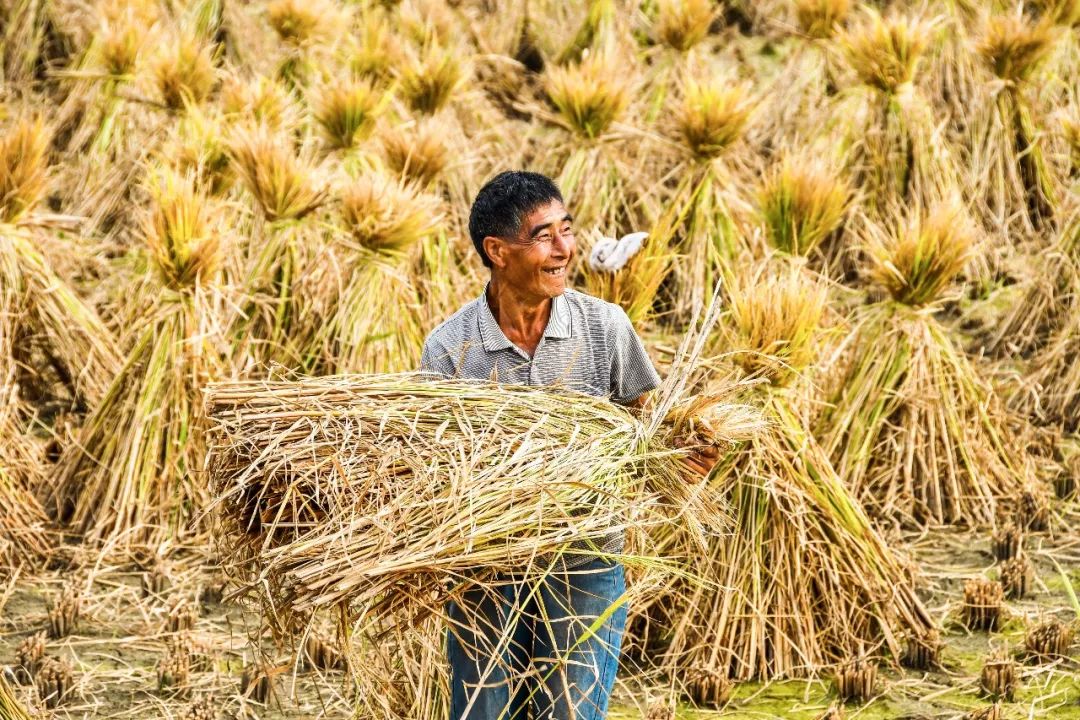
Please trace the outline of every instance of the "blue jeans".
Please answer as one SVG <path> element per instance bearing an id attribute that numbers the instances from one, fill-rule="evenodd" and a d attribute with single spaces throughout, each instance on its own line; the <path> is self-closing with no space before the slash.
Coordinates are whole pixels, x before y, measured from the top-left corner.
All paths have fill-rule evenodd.
<path id="1" fill-rule="evenodd" d="M 449 604 L 448 653 L 451 678 L 451 720 L 527 720 L 530 716 L 535 720 L 602 720 L 606 715 L 610 693 L 615 680 L 626 619 L 624 567 L 620 564 L 598 558 L 571 570 L 553 571 L 542 580 L 502 582 L 493 588 L 469 590 L 459 603 Z"/>

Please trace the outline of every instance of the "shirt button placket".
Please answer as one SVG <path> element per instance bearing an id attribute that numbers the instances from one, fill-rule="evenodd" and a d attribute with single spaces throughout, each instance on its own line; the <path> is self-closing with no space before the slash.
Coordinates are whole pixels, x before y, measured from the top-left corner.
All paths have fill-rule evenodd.
<path id="1" fill-rule="evenodd" d="M 529 367 L 529 384 L 535 386 L 540 385 L 538 374 L 538 368 L 537 359 L 543 345 L 543 339 L 542 339 L 535 349 L 530 360 Z"/>

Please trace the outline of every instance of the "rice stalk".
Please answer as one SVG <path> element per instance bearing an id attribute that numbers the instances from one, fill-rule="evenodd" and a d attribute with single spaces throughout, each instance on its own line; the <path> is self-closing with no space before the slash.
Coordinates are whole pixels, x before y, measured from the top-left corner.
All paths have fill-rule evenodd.
<path id="1" fill-rule="evenodd" d="M 1027 380 L 1035 390 L 1035 394 L 1023 393 L 1012 399 L 1013 406 L 1044 422 L 1061 426 L 1068 432 L 1076 432 L 1080 424 L 1080 371 L 1075 360 L 1080 349 L 1080 325 L 1075 307 L 1068 314 L 1061 327 L 1051 334 L 1045 345 L 1034 356 L 1027 374 Z"/>
<path id="2" fill-rule="evenodd" d="M 290 92 L 277 81 L 260 75 L 249 81 L 245 81 L 234 78 L 226 81 L 221 92 L 221 105 L 224 117 L 229 120 L 264 126 L 275 131 L 290 130 L 298 123 L 298 112 L 295 106 L 295 101 Z"/>
<path id="3" fill-rule="evenodd" d="M 354 40 L 345 53 L 348 67 L 356 77 L 369 77 L 380 80 L 388 78 L 392 70 L 401 60 L 401 52 L 386 15 L 381 8 L 376 7 L 362 10 L 358 29 L 349 35 Z"/>
<path id="4" fill-rule="evenodd" d="M 659 0 L 654 27 L 654 31 L 658 40 L 664 45 L 681 53 L 686 53 L 700 43 L 707 35 L 712 24 L 718 13 L 717 8 L 707 0 Z"/>
<path id="5" fill-rule="evenodd" d="M 205 114 L 192 106 L 179 122 L 175 133 L 163 151 L 164 157 L 170 158 L 172 167 L 181 174 L 193 173 L 199 178 L 200 184 L 205 183 L 212 194 L 222 196 L 232 187 L 236 179 L 231 167 L 225 135 L 220 118 Z"/>
<path id="6" fill-rule="evenodd" d="M 1058 203 L 1058 182 L 1047 165 L 1039 136 L 1040 119 L 1034 104 L 1028 97 L 1035 73 L 1054 48 L 1059 36 L 1058 30 L 1047 21 L 1034 23 L 1012 15 L 991 15 L 985 22 L 975 48 L 991 78 L 974 132 L 972 182 L 978 195 L 984 198 L 988 215 L 999 227 L 1008 228 L 1013 218 L 1019 218 L 1024 229 L 1031 231 L 1041 228 L 1052 219 Z"/>
<path id="7" fill-rule="evenodd" d="M 17 381 L 26 381 L 41 368 L 36 367 L 43 359 L 70 393 L 74 404 L 93 403 L 100 398 L 119 365 L 119 358 L 113 338 L 95 312 L 82 301 L 67 282 L 58 275 L 38 247 L 45 234 L 42 228 L 20 227 L 15 223 L 29 223 L 35 219 L 35 210 L 45 190 L 48 174 L 46 153 L 47 141 L 42 121 L 19 120 L 0 140 L 0 284 L 0 332 L 6 338 L 0 360 L 0 373 L 15 372 Z"/>
<path id="8" fill-rule="evenodd" d="M 211 387 L 206 404 L 218 427 L 210 468 L 218 499 L 230 569 L 247 589 L 260 594 L 278 616 L 269 619 L 285 629 L 299 614 L 339 605 L 348 609 L 350 618 L 367 624 L 397 609 L 440 614 L 445 600 L 506 570 L 540 573 L 551 559 L 589 551 L 587 544 L 631 525 L 658 522 L 665 511 L 664 497 L 675 493 L 685 513 L 693 510 L 677 459 L 681 452 L 665 445 L 669 425 L 652 431 L 606 399 L 543 389 L 405 375 L 370 375 L 222 384 Z M 745 437 L 746 412 L 714 427 L 716 442 Z"/>
<path id="9" fill-rule="evenodd" d="M 178 37 L 165 47 L 154 62 L 152 70 L 158 93 L 165 106 L 171 110 L 180 110 L 189 105 L 199 105 L 209 96 L 217 82 L 214 56 L 209 46 L 193 36 L 184 34 Z"/>
<path id="10" fill-rule="evenodd" d="M 668 202 L 673 213 L 668 224 L 671 229 L 674 249 L 680 254 L 674 269 L 676 282 L 674 303 L 677 313 L 685 315 L 688 309 L 703 304 L 705 288 L 710 287 L 741 250 L 731 207 L 736 198 L 729 188 L 733 183 L 727 167 L 728 156 L 745 131 L 756 105 L 746 85 L 732 83 L 719 76 L 703 78 L 699 71 L 687 73 L 682 82 L 682 97 L 674 102 L 672 134 L 678 139 L 682 161 L 677 170 L 680 180 Z"/>
<path id="11" fill-rule="evenodd" d="M 105 24 L 101 30 L 97 50 L 100 65 L 108 74 L 117 78 L 129 78 L 134 75 L 142 48 L 143 34 L 133 17 L 124 17 L 124 21 Z"/>
<path id="12" fill-rule="evenodd" d="M 1072 28 L 1080 25 L 1080 3 L 1075 0 L 1034 0 L 1033 4 L 1037 7 L 1043 18 L 1063 28 Z"/>
<path id="13" fill-rule="evenodd" d="M 0 447 L 0 577 L 7 577 L 22 565 L 36 566 L 48 556 L 56 541 L 47 528 L 47 517 L 35 493 L 42 482 L 41 459 L 17 417 L 20 405 L 12 366 L 5 373 L 0 409 L 0 428 L 5 442 Z M 0 346 L 4 345 L 7 338 L 0 336 Z"/>
<path id="14" fill-rule="evenodd" d="M 1080 293 L 1080 207 L 1074 207 L 1071 213 L 1062 217 L 1049 248 L 1040 254 L 1036 272 L 1030 274 L 1022 284 L 1020 296 L 1008 306 L 989 339 L 989 347 L 1000 354 L 1024 357 L 1040 354 L 1052 337 L 1059 333 L 1064 325 L 1068 324 L 1076 306 L 1076 299 Z"/>
<path id="15" fill-rule="evenodd" d="M 9 720 L 33 720 L 33 717 L 23 703 L 19 700 L 14 691 L 4 676 L 0 675 L 0 715 Z"/>
<path id="16" fill-rule="evenodd" d="M 757 194 L 760 213 L 765 225 L 766 236 L 773 248 L 790 255 L 813 256 L 840 226 L 851 201 L 852 191 L 846 180 L 819 158 L 800 155 L 785 155 L 759 186 Z M 835 262 L 835 248 L 829 261 Z"/>
<path id="17" fill-rule="evenodd" d="M 905 85 L 912 83 L 919 65 L 928 47 L 931 25 L 916 16 L 900 17 L 884 17 L 877 11 L 867 8 L 860 24 L 842 35 L 839 39 L 840 47 L 861 83 L 874 88 L 886 95 L 894 95 Z"/>
<path id="18" fill-rule="evenodd" d="M 0 223 L 15 224 L 37 205 L 45 191 L 47 180 L 47 154 L 49 140 L 42 118 L 22 119 L 7 128 L 0 142 Z"/>
<path id="19" fill-rule="evenodd" d="M 785 386 L 800 374 L 817 355 L 816 339 L 827 308 L 828 297 L 825 287 L 806 278 L 795 264 L 778 272 L 766 267 L 761 268 L 747 281 L 736 279 L 729 283 L 730 327 L 735 336 L 729 344 L 739 349 L 734 359 L 748 375 L 768 380 L 774 386 Z"/>
<path id="20" fill-rule="evenodd" d="M 409 184 L 375 174 L 368 174 L 351 181 L 341 194 L 341 213 L 348 239 L 341 244 L 344 266 L 344 287 L 331 297 L 330 306 L 318 308 L 320 320 L 314 337 L 312 355 L 313 368 L 322 373 L 359 372 L 401 372 L 417 367 L 425 331 L 418 290 L 410 275 L 412 256 L 419 244 L 434 232 L 440 219 L 437 202 Z"/>
<path id="21" fill-rule="evenodd" d="M 970 220 L 962 208 L 955 204 L 942 204 L 914 217 L 896 234 L 884 238 L 876 237 L 870 241 L 870 253 L 873 263 L 870 276 L 888 292 L 894 301 L 914 307 L 921 307 L 940 299 L 945 288 L 952 283 L 968 261 L 974 249 L 975 233 Z"/>
<path id="22" fill-rule="evenodd" d="M 625 112 L 631 100 L 631 86 L 625 74 L 618 71 L 615 57 L 608 53 L 595 53 L 584 59 L 579 65 L 568 67 L 556 67 L 548 69 L 545 85 L 547 97 L 557 109 L 563 122 L 570 130 L 584 140 L 595 140 L 604 134 Z"/>
<path id="23" fill-rule="evenodd" d="M 311 153 L 297 152 L 285 137 L 263 124 L 238 126 L 234 129 L 229 141 L 229 155 L 238 173 L 268 220 L 297 220 L 316 209 L 324 200 L 326 192 L 318 183 Z"/>
<path id="24" fill-rule="evenodd" d="M 342 14 L 337 3 L 330 0 L 274 0 L 266 6 L 267 20 L 282 42 L 295 48 L 305 48 L 331 39 L 341 26 Z"/>
<path id="25" fill-rule="evenodd" d="M 350 149 L 369 135 L 381 110 L 384 103 L 369 81 L 351 80 L 331 80 L 319 93 L 313 103 L 313 116 L 331 146 L 336 149 Z"/>
<path id="26" fill-rule="evenodd" d="M 598 39 L 609 36 L 616 22 L 616 3 L 612 0 L 588 0 L 586 15 L 579 26 L 575 34 L 556 54 L 555 65 L 564 66 L 582 61 L 587 51 L 597 44 Z"/>
<path id="27" fill-rule="evenodd" d="M 793 0 L 794 7 L 797 24 L 801 32 L 808 37 L 818 39 L 826 39 L 832 37 L 850 13 L 851 5 L 851 0 Z"/>
<path id="28" fill-rule="evenodd" d="M 835 395 L 820 417 L 819 434 L 838 471 L 872 514 L 917 526 L 952 524 L 975 526 L 990 525 L 1023 488 L 1029 471 L 1015 449 L 1022 441 L 999 396 L 932 313 L 945 288 L 959 272 L 971 247 L 970 225 L 954 208 L 944 207 L 912 221 L 894 237 L 873 241 L 874 275 L 890 296 L 859 311 L 847 340 L 852 360 L 842 372 Z"/>
<path id="29" fill-rule="evenodd" d="M 94 406 L 77 435 L 77 441 L 65 447 L 57 464 L 55 486 L 49 488 L 47 507 L 91 543 L 115 542 L 121 547 L 186 536 L 196 529 L 191 525 L 206 500 L 206 489 L 198 474 L 201 467 L 204 426 L 197 390 L 221 370 L 220 334 L 209 286 L 215 282 L 220 246 L 213 211 L 205 207 L 206 199 L 194 186 L 193 176 L 175 177 L 161 170 L 149 178 L 153 206 L 144 220 L 145 240 L 159 289 L 140 325 L 132 330 L 136 340 L 100 402 Z"/>
<path id="30" fill-rule="evenodd" d="M 863 189 L 868 206 L 884 218 L 897 206 L 912 205 L 929 206 L 950 196 L 959 185 L 954 161 L 930 106 L 914 82 L 939 20 L 925 20 L 916 16 L 883 16 L 868 8 L 862 22 L 842 35 L 837 42 L 866 93 L 857 121 L 849 125 L 847 144 L 852 148 L 849 158 L 853 184 Z"/>
<path id="31" fill-rule="evenodd" d="M 399 92 L 411 110 L 417 113 L 433 115 L 446 106 L 453 99 L 468 76 L 468 70 L 460 58 L 460 50 L 451 46 L 444 47 L 432 41 L 424 46 L 419 57 L 412 58 L 401 72 L 399 79 Z"/>
<path id="32" fill-rule="evenodd" d="M 860 504 L 850 494 L 812 434 L 794 387 L 786 387 L 810 358 L 825 293 L 794 267 L 773 275 L 765 268 L 733 293 L 728 347 L 739 357 L 754 358 L 743 367 L 766 382 L 756 384 L 746 399 L 762 409 L 768 426 L 744 445 L 725 454 L 708 481 L 711 491 L 732 507 L 735 518 L 731 534 L 710 538 L 704 554 L 674 534 L 659 542 L 661 551 L 684 560 L 687 574 L 653 601 L 653 612 L 671 643 L 657 661 L 673 678 L 708 672 L 735 681 L 813 675 L 867 645 L 881 645 L 897 653 L 904 634 L 929 630 L 932 622 L 915 593 L 913 580 L 901 559 L 871 525 Z M 805 296 L 810 311 L 796 301 Z"/>
<path id="33" fill-rule="evenodd" d="M 447 143 L 450 128 L 443 122 L 436 118 L 418 121 L 415 125 L 391 128 L 380 137 L 384 157 L 390 170 L 424 187 L 429 187 L 439 182 L 450 162 L 450 149 Z"/>

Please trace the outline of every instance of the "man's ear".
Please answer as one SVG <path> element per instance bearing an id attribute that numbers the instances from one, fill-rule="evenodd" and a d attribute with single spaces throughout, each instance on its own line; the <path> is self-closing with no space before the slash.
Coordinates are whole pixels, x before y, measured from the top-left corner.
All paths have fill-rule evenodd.
<path id="1" fill-rule="evenodd" d="M 505 267 L 506 262 L 505 253 L 507 249 L 504 243 L 499 239 L 493 236 L 486 236 L 483 241 L 483 247 L 488 258 L 495 267 L 501 268 Z"/>

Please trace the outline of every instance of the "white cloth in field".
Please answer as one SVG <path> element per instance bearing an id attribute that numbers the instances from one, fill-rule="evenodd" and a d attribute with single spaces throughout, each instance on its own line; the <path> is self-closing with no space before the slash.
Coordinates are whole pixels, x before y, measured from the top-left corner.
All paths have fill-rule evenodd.
<path id="1" fill-rule="evenodd" d="M 591 270 L 614 273 L 623 268 L 636 253 L 643 247 L 644 241 L 648 236 L 648 232 L 636 232 L 625 235 L 619 239 L 604 237 L 597 241 L 591 250 L 588 262 Z"/>

